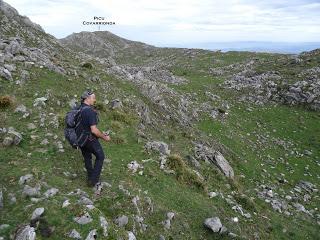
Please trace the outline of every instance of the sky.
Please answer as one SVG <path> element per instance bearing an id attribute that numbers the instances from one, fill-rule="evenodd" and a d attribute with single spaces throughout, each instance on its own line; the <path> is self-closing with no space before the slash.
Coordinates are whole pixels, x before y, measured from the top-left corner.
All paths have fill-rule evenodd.
<path id="1" fill-rule="evenodd" d="M 193 43 L 253 41 L 292 42 L 320 42 L 320 0 L 208 0 L 117 0 L 4 0 L 18 10 L 21 15 L 27 15 L 32 21 L 41 25 L 45 31 L 58 38 L 62 38 L 75 32 L 86 31 L 95 31 L 99 30 L 97 26 L 83 25 L 83 21 L 93 21 L 94 17 L 105 17 L 106 21 L 115 22 L 115 25 L 100 26 L 100 30 L 106 30 L 124 38 L 144 42 L 157 46 L 176 45 L 189 45 Z"/>

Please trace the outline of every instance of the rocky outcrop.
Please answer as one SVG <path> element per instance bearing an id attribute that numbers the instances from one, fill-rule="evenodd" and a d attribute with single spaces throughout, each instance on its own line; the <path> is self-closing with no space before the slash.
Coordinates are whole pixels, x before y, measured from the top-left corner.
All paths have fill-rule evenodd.
<path id="1" fill-rule="evenodd" d="M 208 162 L 213 164 L 218 167 L 221 172 L 226 176 L 232 179 L 234 178 L 234 172 L 228 161 L 226 160 L 220 152 L 208 147 L 201 144 L 196 144 L 195 149 L 194 147 L 194 152 L 196 159 Z"/>

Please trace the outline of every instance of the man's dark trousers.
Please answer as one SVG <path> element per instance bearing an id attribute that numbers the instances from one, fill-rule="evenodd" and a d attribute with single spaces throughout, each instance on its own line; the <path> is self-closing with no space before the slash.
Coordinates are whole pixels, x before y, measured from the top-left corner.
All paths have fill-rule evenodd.
<path id="1" fill-rule="evenodd" d="M 95 183 L 99 182 L 101 170 L 103 165 L 103 163 L 105 156 L 102 148 L 100 142 L 95 137 L 93 140 L 89 139 L 86 144 L 82 147 L 80 148 L 83 156 L 84 158 L 85 165 L 87 172 L 88 180 L 93 184 L 97 184 Z M 96 157 L 94 165 L 93 166 L 92 159 L 92 153 Z"/>

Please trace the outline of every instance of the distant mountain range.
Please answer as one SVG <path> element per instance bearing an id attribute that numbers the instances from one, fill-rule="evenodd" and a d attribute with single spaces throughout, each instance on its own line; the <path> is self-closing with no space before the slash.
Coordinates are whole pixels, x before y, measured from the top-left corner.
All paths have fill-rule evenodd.
<path id="1" fill-rule="evenodd" d="M 300 53 L 306 51 L 310 51 L 320 47 L 320 42 L 284 42 L 250 41 L 241 41 L 239 42 L 212 42 L 198 43 L 178 44 L 174 44 L 166 45 L 166 47 L 181 47 L 196 48 L 212 50 L 220 50 L 224 52 L 229 51 L 253 51 L 258 52 L 281 53 L 288 53 L 295 54 Z"/>

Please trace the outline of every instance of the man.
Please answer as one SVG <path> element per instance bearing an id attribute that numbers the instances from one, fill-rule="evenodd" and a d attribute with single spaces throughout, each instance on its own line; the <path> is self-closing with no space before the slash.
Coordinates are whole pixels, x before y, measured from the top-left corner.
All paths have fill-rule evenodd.
<path id="1" fill-rule="evenodd" d="M 77 134 L 85 133 L 88 134 L 88 138 L 84 146 L 80 147 L 83 157 L 84 157 L 85 167 L 87 171 L 87 182 L 90 187 L 98 186 L 100 182 L 100 175 L 104 160 L 105 156 L 102 148 L 98 139 L 100 138 L 107 142 L 110 141 L 110 137 L 107 133 L 102 133 L 97 127 L 98 122 L 98 118 L 97 113 L 93 106 L 96 101 L 96 97 L 94 93 L 90 91 L 85 91 L 81 97 L 81 107 L 82 109 L 79 118 L 81 129 Z M 93 166 L 92 159 L 92 154 L 95 155 L 95 162 Z"/>

